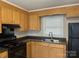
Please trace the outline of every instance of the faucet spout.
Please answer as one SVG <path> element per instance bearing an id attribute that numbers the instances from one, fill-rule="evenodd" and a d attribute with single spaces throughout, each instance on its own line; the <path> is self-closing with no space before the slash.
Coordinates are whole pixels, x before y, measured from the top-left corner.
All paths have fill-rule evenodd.
<path id="1" fill-rule="evenodd" d="M 49 36 L 50 36 L 52 40 L 53 38 L 53 33 L 51 32 L 49 32 Z"/>

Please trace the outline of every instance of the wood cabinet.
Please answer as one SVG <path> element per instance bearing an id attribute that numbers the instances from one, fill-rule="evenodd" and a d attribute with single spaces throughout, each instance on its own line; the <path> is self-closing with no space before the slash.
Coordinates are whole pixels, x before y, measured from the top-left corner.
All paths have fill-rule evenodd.
<path id="1" fill-rule="evenodd" d="M 49 54 L 48 49 L 49 51 L 48 44 L 49 43 L 37 42 L 36 43 L 36 53 L 37 57 L 36 55 L 37 59 L 39 57 L 44 58 L 48 58 L 49 56 L 48 57 Z"/>
<path id="2" fill-rule="evenodd" d="M 42 16 L 52 15 L 59 14 L 64 14 L 68 17 L 79 17 L 79 5 L 75 5 L 77 6 L 72 6 L 66 7 L 56 8 L 45 10 L 38 11 L 32 12 L 30 13 L 33 14 L 39 14 L 37 15 Z"/>
<path id="3" fill-rule="evenodd" d="M 53 44 L 52 42 L 52 44 L 44 42 L 30 42 L 28 43 L 27 44 L 27 53 L 28 51 L 27 56 L 30 58 L 65 58 L 66 56 L 66 46 L 65 45 L 57 44 Z"/>
<path id="4" fill-rule="evenodd" d="M 46 57 L 47 59 L 48 55 L 48 44 L 47 43 L 43 44 L 42 42 L 30 42 L 28 43 L 27 44 L 27 50 L 28 54 L 27 52 L 27 57 L 32 58 L 40 58 L 38 57 L 45 58 Z"/>
<path id="5" fill-rule="evenodd" d="M 0 58 L 8 58 L 8 51 L 5 51 L 3 52 L 0 53 Z"/>
<path id="6" fill-rule="evenodd" d="M 29 30 L 33 30 L 40 31 L 41 27 L 41 22 L 40 17 L 36 14 L 30 14 L 29 17 Z"/>
<path id="7" fill-rule="evenodd" d="M 70 7 L 66 8 L 67 17 L 79 17 L 79 6 L 74 6 L 76 7 Z"/>
<path id="8" fill-rule="evenodd" d="M 28 14 L 25 12 L 21 11 L 17 9 L 14 9 L 13 14 L 13 18 L 14 24 L 16 24 L 20 25 L 21 28 L 20 29 L 21 32 L 27 31 L 28 29 Z"/>
<path id="9" fill-rule="evenodd" d="M 2 26 L 1 25 L 2 23 L 0 18 L 0 34 L 2 31 L 2 27 L 1 29 Z"/>
<path id="10" fill-rule="evenodd" d="M 28 13 L 24 13 L 24 24 L 25 28 L 24 26 L 24 31 L 28 31 L 29 29 L 29 17 Z"/>
<path id="11" fill-rule="evenodd" d="M 55 58 L 65 58 L 66 56 L 66 46 L 65 45 L 57 44 L 49 44 L 49 57 L 52 58 L 52 57 Z"/>
<path id="12" fill-rule="evenodd" d="M 0 16 L 0 34 L 2 31 L 2 29 L 1 26 L 2 28 L 1 23 L 2 25 L 1 15 Z M 1 8 L 0 10 L 0 15 L 1 13 Z"/>
<path id="13" fill-rule="evenodd" d="M 20 22 L 20 11 L 17 9 L 13 8 L 13 20 L 14 24 L 18 24 L 19 26 Z"/>
<path id="14" fill-rule="evenodd" d="M 28 17 L 26 13 L 24 12 L 20 12 L 20 23 L 21 29 L 19 30 L 23 31 L 27 31 L 28 29 Z"/>
<path id="15" fill-rule="evenodd" d="M 11 7 L 3 5 L 2 8 L 2 23 L 7 24 L 13 24 L 13 16 L 12 18 L 13 13 L 13 9 Z"/>
<path id="16" fill-rule="evenodd" d="M 31 50 L 32 42 L 27 42 L 26 45 L 26 56 L 27 58 L 31 58 Z"/>
<path id="17" fill-rule="evenodd" d="M 39 58 L 37 57 L 46 58 L 48 57 L 48 44 L 46 43 L 43 44 L 42 42 L 36 42 L 32 43 L 32 49 L 33 47 L 31 56 L 34 58 Z"/>
<path id="18" fill-rule="evenodd" d="M 10 5 L 2 2 L 0 5 L 0 9 L 1 9 L 0 13 L 0 17 L 2 21 L 2 24 L 17 24 L 21 26 L 20 31 L 22 31 L 23 32 L 28 30 L 28 20 L 27 20 L 29 15 L 27 14 L 29 13 L 20 9 Z"/>
<path id="19" fill-rule="evenodd" d="M 2 25 L 1 27 L 2 23 L 1 14 L 2 9 L 1 8 L 1 0 L 0 2 L 0 34 L 2 31 L 2 27 L 1 29 Z"/>

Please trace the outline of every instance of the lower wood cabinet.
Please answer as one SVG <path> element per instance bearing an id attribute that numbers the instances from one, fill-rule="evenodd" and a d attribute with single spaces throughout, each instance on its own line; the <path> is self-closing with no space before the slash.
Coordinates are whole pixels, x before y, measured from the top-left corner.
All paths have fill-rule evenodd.
<path id="1" fill-rule="evenodd" d="M 46 43 L 43 44 L 42 42 L 36 42 L 32 43 L 32 44 L 31 48 L 32 46 L 31 50 L 32 48 L 31 55 L 33 58 L 38 58 L 39 57 L 44 58 L 48 57 L 48 44 Z"/>
<path id="2" fill-rule="evenodd" d="M 66 46 L 65 45 L 55 44 L 49 44 L 49 57 L 52 58 L 52 57 L 55 58 L 65 58 L 66 56 Z"/>
<path id="3" fill-rule="evenodd" d="M 52 43 L 40 42 L 28 42 L 27 45 L 27 57 L 30 58 L 65 58 L 66 56 L 66 46 L 65 45 L 53 44 L 54 43 L 50 44 Z"/>
<path id="4" fill-rule="evenodd" d="M 45 58 L 43 57 L 48 57 L 48 44 L 47 43 L 43 44 L 42 42 L 28 42 L 27 45 L 27 57 L 30 58 L 36 58 L 40 57 Z"/>
<path id="5" fill-rule="evenodd" d="M 0 18 L 0 33 L 2 33 L 2 25 L 1 27 L 2 23 Z"/>
<path id="6" fill-rule="evenodd" d="M 0 53 L 0 58 L 8 58 L 8 51 L 5 51 L 3 52 Z"/>

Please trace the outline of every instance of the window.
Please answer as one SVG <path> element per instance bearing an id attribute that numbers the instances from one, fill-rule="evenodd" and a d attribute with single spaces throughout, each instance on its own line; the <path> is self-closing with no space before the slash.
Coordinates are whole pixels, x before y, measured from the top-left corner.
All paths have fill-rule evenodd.
<path id="1" fill-rule="evenodd" d="M 49 32 L 52 32 L 53 34 L 53 36 L 58 37 L 63 37 L 64 35 L 64 15 L 55 15 L 51 16 L 45 16 L 41 18 L 42 24 L 41 28 L 42 26 L 42 30 L 43 34 L 49 34 Z"/>

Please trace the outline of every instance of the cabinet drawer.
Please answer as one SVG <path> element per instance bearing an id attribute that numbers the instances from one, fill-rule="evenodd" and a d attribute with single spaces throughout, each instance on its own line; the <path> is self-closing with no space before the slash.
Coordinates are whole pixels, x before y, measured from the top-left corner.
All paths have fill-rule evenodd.
<path id="1" fill-rule="evenodd" d="M 0 54 L 0 58 L 8 58 L 8 52 L 6 51 Z"/>

